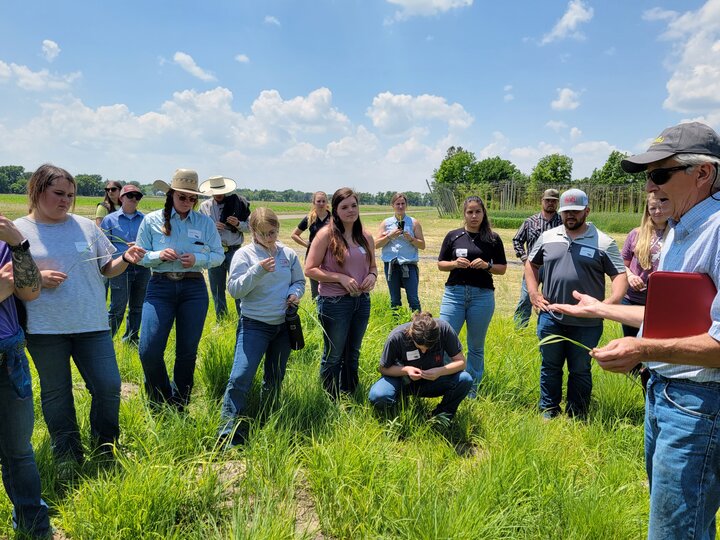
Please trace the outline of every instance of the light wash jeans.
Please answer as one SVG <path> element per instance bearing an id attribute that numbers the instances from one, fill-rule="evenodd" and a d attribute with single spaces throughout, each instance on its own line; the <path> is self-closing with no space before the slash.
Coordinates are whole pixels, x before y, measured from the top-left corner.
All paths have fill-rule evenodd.
<path id="1" fill-rule="evenodd" d="M 448 322 L 458 335 L 465 323 L 467 326 L 466 334 L 467 342 L 467 364 L 466 371 L 473 377 L 473 389 L 476 390 L 483 376 L 484 370 L 484 351 L 486 334 L 494 312 L 495 304 L 494 290 L 464 285 L 446 285 L 440 308 L 440 319 Z"/>
<path id="2" fill-rule="evenodd" d="M 716 530 L 715 516 L 720 506 L 720 383 L 697 383 L 684 379 L 669 379 L 652 372 L 647 389 L 645 425 L 645 459 L 650 488 L 650 511 L 648 539 L 687 539 L 702 540 L 715 538 Z"/>
<path id="3" fill-rule="evenodd" d="M 450 375 L 442 376 L 435 380 L 423 380 L 413 381 L 405 377 L 396 377 L 382 376 L 371 388 L 369 394 L 369 400 L 372 405 L 378 408 L 385 408 L 394 406 L 403 395 L 416 395 L 422 397 L 439 397 L 443 398 L 431 414 L 435 415 L 443 413 L 454 416 L 460 404 L 470 391 L 473 381 L 469 373 L 461 371 Z"/>
<path id="4" fill-rule="evenodd" d="M 401 288 L 405 288 L 408 304 L 412 312 L 421 311 L 421 306 L 418 294 L 419 278 L 419 269 L 417 264 L 394 265 L 390 279 L 388 277 L 390 270 L 390 262 L 384 262 L 384 270 L 390 295 L 391 304 L 391 308 L 398 308 L 402 306 L 401 292 Z M 408 277 L 403 279 L 403 267 L 407 269 L 408 273 Z"/>

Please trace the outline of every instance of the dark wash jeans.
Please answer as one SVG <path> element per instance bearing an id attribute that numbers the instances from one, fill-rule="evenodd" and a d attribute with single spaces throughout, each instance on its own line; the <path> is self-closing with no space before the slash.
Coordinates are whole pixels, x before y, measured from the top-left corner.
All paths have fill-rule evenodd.
<path id="1" fill-rule="evenodd" d="M 214 305 L 216 315 L 216 319 L 220 319 L 228 315 L 226 291 L 227 276 L 229 272 L 232 259 L 239 246 L 233 247 L 229 248 L 225 255 L 223 263 L 216 267 L 208 269 L 208 275 L 210 290 Z M 241 301 L 235 298 L 235 304 L 238 317 L 241 315 Z"/>
<path id="2" fill-rule="evenodd" d="M 320 376 L 324 388 L 332 398 L 337 398 L 340 392 L 353 393 L 357 387 L 359 382 L 358 374 L 360 350 L 369 319 L 370 311 L 370 298 L 368 293 L 363 293 L 356 297 L 348 295 L 338 296 L 318 296 L 317 302 L 319 319 L 324 331 L 323 335 L 324 347 L 320 370 Z"/>
<path id="3" fill-rule="evenodd" d="M 69 457 L 78 460 L 82 459 L 83 452 L 74 403 L 70 358 L 72 358 L 92 397 L 90 412 L 90 422 L 91 434 L 96 443 L 100 445 L 117 441 L 119 435 L 120 377 L 110 332 L 102 331 L 72 334 L 27 334 L 27 346 L 39 375 L 41 394 L 41 406 L 51 439 L 54 455 L 61 459 Z"/>
<path id="4" fill-rule="evenodd" d="M 204 279 L 189 278 L 178 281 L 173 281 L 154 275 L 150 280 L 142 313 L 142 333 L 140 338 L 139 353 L 145 377 L 145 389 L 152 404 L 170 403 L 181 409 L 188 404 L 193 385 L 197 351 L 207 313 L 209 302 L 208 294 Z M 175 358 L 173 378 L 174 384 L 170 381 L 164 359 L 164 354 L 173 323 L 176 329 Z"/>
<path id="5" fill-rule="evenodd" d="M 460 404 L 470 391 L 474 380 L 471 375 L 464 370 L 456 373 L 440 377 L 433 381 L 423 379 L 416 381 L 410 380 L 405 377 L 394 377 L 384 376 L 371 387 L 369 394 L 369 400 L 376 408 L 385 408 L 394 406 L 403 395 L 416 395 L 422 397 L 439 397 L 443 398 L 433 412 L 433 414 L 445 413 L 452 416 L 455 414 Z"/>
<path id="6" fill-rule="evenodd" d="M 124 273 L 109 280 L 110 294 L 109 321 L 111 336 L 114 337 L 122 323 L 126 310 L 129 306 L 125 330 L 122 341 L 138 344 L 142 312 L 142 308 L 151 272 L 148 268 L 136 265 L 130 265 Z"/>
<path id="7" fill-rule="evenodd" d="M 280 389 L 285 373 L 288 358 L 291 350 L 287 328 L 285 322 L 278 325 L 269 324 L 242 316 L 240 324 L 232 369 L 223 400 L 221 415 L 223 423 L 220 430 L 220 435 L 229 434 L 233 429 L 236 418 L 244 414 L 247 404 L 247 400 L 256 372 L 264 355 L 264 373 L 261 394 L 263 404 L 271 404 L 279 397 Z"/>
<path id="8" fill-rule="evenodd" d="M 13 515 L 18 531 L 28 536 L 43 537 L 51 533 L 47 506 L 41 498 L 41 483 L 31 442 L 34 423 L 34 413 L 32 393 L 23 398 L 19 397 L 17 392 L 10 380 L 6 366 L 2 365 L 0 369 L 0 463 L 2 470 L 2 481 L 13 506 Z M 27 370 L 27 358 L 22 350 L 23 368 Z"/>
<path id="9" fill-rule="evenodd" d="M 591 359 L 587 351 L 567 341 L 561 341 L 557 343 L 541 346 L 540 399 L 539 408 L 552 414 L 559 414 L 562 395 L 563 367 L 567 360 L 568 367 L 567 400 L 566 413 L 572 416 L 586 416 L 590 402 L 592 388 Z M 538 338 L 542 339 L 552 334 L 568 337 L 592 349 L 596 346 L 602 334 L 603 328 L 602 324 L 594 326 L 578 326 L 564 325 L 546 312 L 541 312 L 538 319 L 537 332 Z"/>

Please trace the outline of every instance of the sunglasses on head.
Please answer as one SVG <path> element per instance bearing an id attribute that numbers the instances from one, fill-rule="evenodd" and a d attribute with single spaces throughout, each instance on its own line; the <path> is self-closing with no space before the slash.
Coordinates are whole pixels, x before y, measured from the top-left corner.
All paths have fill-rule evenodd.
<path id="1" fill-rule="evenodd" d="M 105 188 L 105 191 L 108 192 L 114 192 L 119 190 L 121 188 L 115 187 L 108 187 L 110 188 Z"/>
<path id="2" fill-rule="evenodd" d="M 143 196 L 141 193 L 131 192 L 124 195 L 124 197 L 131 199 L 135 199 L 139 201 Z"/>
<path id="3" fill-rule="evenodd" d="M 684 165 L 680 166 L 665 168 L 658 168 L 651 171 L 646 171 L 646 179 L 652 181 L 655 185 L 659 186 L 667 183 L 675 172 L 684 171 L 692 167 L 694 165 Z"/>
<path id="4" fill-rule="evenodd" d="M 180 202 L 185 202 L 189 201 L 189 202 L 193 203 L 197 202 L 198 198 L 197 196 L 192 196 L 180 194 L 176 194 Z"/>

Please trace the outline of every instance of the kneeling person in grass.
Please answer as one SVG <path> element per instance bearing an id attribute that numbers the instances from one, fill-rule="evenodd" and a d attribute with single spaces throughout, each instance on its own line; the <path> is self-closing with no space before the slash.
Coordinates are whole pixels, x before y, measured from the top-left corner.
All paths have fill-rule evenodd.
<path id="1" fill-rule="evenodd" d="M 427 311 L 414 314 L 412 322 L 400 325 L 391 332 L 385 344 L 379 367 L 382 378 L 373 385 L 369 393 L 369 400 L 375 407 L 382 408 L 395 405 L 401 396 L 410 394 L 425 397 L 442 397 L 443 399 L 433 411 L 432 416 L 444 414 L 452 418 L 462 400 L 467 396 L 473 381 L 471 375 L 465 372 L 466 362 L 459 339 L 449 323 L 432 317 Z M 450 362 L 445 364 L 445 354 L 450 358 Z"/>

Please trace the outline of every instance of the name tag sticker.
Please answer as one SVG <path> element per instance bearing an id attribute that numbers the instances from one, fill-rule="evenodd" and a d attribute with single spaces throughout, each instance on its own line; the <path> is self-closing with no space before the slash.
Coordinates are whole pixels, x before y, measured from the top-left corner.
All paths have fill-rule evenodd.
<path id="1" fill-rule="evenodd" d="M 412 350 L 406 352 L 406 358 L 408 361 L 412 361 L 420 359 L 420 354 L 419 350 Z"/>
<path id="2" fill-rule="evenodd" d="M 200 230 L 192 229 L 188 229 L 188 237 L 195 240 L 200 240 L 202 235 Z"/>
<path id="3" fill-rule="evenodd" d="M 466 258 L 468 254 L 468 250 L 465 248 L 456 248 L 455 253 L 456 251 L 456 257 L 459 258 Z"/>
<path id="4" fill-rule="evenodd" d="M 77 252 L 81 253 L 85 251 L 89 251 L 89 244 L 86 242 L 75 242 L 75 244 Z"/>
<path id="5" fill-rule="evenodd" d="M 586 257 L 593 258 L 596 251 L 592 248 L 586 247 L 582 247 L 580 250 L 580 255 Z"/>
<path id="6" fill-rule="evenodd" d="M 289 267 L 289 260 L 286 258 L 278 258 L 277 257 L 276 262 L 280 267 Z"/>
<path id="7" fill-rule="evenodd" d="M 361 246 L 358 246 L 358 248 L 361 254 L 365 255 L 366 254 L 366 250 Z"/>

